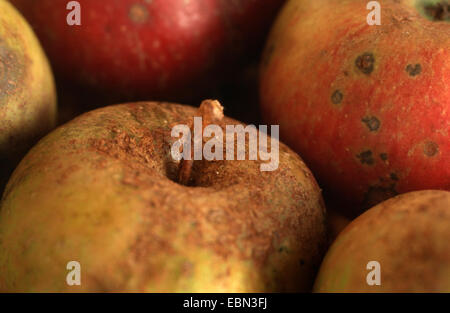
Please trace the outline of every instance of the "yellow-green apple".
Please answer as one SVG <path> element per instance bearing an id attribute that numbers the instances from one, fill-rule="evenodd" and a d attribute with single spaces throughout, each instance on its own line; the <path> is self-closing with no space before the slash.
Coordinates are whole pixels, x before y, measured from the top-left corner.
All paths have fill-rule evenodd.
<path id="1" fill-rule="evenodd" d="M 56 117 L 56 97 L 53 77 L 46 57 L 38 41 L 31 28 L 24 19 L 8 1 L 0 0 L 0 194 L 12 169 L 23 155 L 35 142 L 40 137 L 50 130 L 54 125 Z"/>
<path id="2" fill-rule="evenodd" d="M 364 213 L 348 225 L 340 234 L 327 253 L 321 267 L 314 286 L 314 291 L 319 292 L 450 292 L 450 248 L 447 241 L 450 236 L 450 192 L 437 190 L 425 190 L 412 192 L 400 195 L 381 203 Z"/>
<path id="3" fill-rule="evenodd" d="M 278 168 L 272 171 L 261 171 L 262 160 L 208 160 L 176 161 L 171 151 L 178 140 L 171 132 L 179 125 L 190 125 L 194 116 L 207 117 L 218 102 L 205 100 L 198 113 L 193 107 L 167 103 L 144 102 L 111 106 L 89 112 L 58 128 L 40 141 L 21 162 L 8 183 L 0 209 L 0 291 L 75 291 L 92 292 L 115 291 L 154 292 L 197 292 L 306 291 L 311 289 L 315 273 L 326 245 L 325 210 L 320 190 L 311 173 L 298 155 L 280 143 Z M 78 261 L 82 285 L 67 285 L 66 276 L 70 274 L 66 267 L 70 261 Z M 221 129 L 241 123 L 223 116 L 215 125 Z M 245 141 L 244 152 L 249 152 L 249 140 Z M 230 146 L 237 152 L 237 142 Z"/>

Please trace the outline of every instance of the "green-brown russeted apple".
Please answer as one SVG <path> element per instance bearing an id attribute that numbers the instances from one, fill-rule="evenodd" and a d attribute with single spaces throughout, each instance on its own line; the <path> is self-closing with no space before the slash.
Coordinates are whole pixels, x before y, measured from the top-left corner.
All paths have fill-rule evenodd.
<path id="1" fill-rule="evenodd" d="M 302 291 L 309 290 L 325 244 L 325 211 L 320 190 L 309 170 L 298 156 L 283 144 L 279 145 L 279 167 L 273 171 L 261 171 L 262 160 L 221 160 L 174 161 L 171 151 L 178 139 L 170 135 L 176 125 L 191 125 L 193 117 L 199 114 L 207 121 L 210 111 L 216 112 L 218 101 L 204 101 L 198 112 L 192 107 L 166 103 L 144 102 L 112 106 L 89 112 L 58 128 L 39 142 L 21 162 L 7 185 L 0 209 L 0 291 L 81 291 L 85 292 L 124 291 L 162 292 Z M 67 263 L 75 260 L 81 265 L 81 286 L 70 286 L 66 283 Z M 226 117 L 212 122 L 222 128 L 239 123 Z"/>
<path id="2" fill-rule="evenodd" d="M 426 189 L 450 189 L 450 13 L 450 0 L 381 0 L 381 25 L 369 25 L 367 18 L 377 9 L 367 10 L 368 1 L 354 0 L 290 0 L 279 16 L 268 42 L 262 67 L 260 92 L 263 118 L 270 123 L 280 124 L 281 138 L 302 156 L 315 175 L 320 185 L 343 201 L 348 215 L 355 216 L 383 200 L 404 192 Z"/>
<path id="3" fill-rule="evenodd" d="M 407 193 L 388 200 L 370 209 L 352 222 L 342 231 L 327 253 L 323 262 L 314 286 L 315 292 L 450 292 L 450 247 L 448 243 L 450 236 L 450 191 L 427 190 Z"/>
<path id="4" fill-rule="evenodd" d="M 8 1 L 0 0 L 0 194 L 11 170 L 26 150 L 41 136 L 51 129 L 54 125 L 56 117 L 56 97 L 52 74 L 47 60 L 36 37 L 24 19 Z"/>

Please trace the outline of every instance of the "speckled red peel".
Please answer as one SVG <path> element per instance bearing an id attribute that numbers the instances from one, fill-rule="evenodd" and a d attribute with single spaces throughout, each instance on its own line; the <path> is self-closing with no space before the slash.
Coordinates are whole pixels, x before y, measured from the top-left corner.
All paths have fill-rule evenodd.
<path id="1" fill-rule="evenodd" d="M 404 192 L 423 189 L 450 189 L 450 25 L 434 2 L 423 0 L 382 1 L 382 23 L 379 27 L 366 25 L 366 5 L 357 0 L 321 0 L 315 1 L 291 0 L 282 11 L 268 41 L 262 68 L 260 93 L 263 116 L 267 122 L 280 124 L 281 138 L 304 157 L 321 184 L 345 203 L 347 213 L 355 215 L 385 199 Z"/>

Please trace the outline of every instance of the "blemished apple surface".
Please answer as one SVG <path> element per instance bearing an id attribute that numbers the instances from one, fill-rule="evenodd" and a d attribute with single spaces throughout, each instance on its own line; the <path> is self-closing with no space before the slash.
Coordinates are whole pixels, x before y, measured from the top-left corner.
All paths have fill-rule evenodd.
<path id="1" fill-rule="evenodd" d="M 448 242 L 450 235 L 450 191 L 425 190 L 403 194 L 390 199 L 370 209 L 352 222 L 342 231 L 327 253 L 322 264 L 314 286 L 314 292 L 446 292 L 450 292 L 450 252 Z M 372 279 L 366 265 L 374 260 L 379 266 L 379 285 L 368 283 L 367 276 Z"/>
<path id="2" fill-rule="evenodd" d="M 309 291 L 326 247 L 325 210 L 320 190 L 312 174 L 298 155 L 280 142 L 278 170 L 270 172 L 260 172 L 261 161 L 238 160 L 210 161 L 195 161 L 189 186 L 175 182 L 179 164 L 172 159 L 169 148 L 176 139 L 170 136 L 173 124 L 186 124 L 196 113 L 196 108 L 168 103 L 142 102 L 107 107 L 86 113 L 57 129 L 42 139 L 26 156 L 15 171 L 5 191 L 0 209 L 0 291 L 135 292 L 236 292 Z M 67 264 L 72 260 L 81 264 L 81 286 L 68 286 L 66 282 Z M 240 122 L 224 117 L 223 124 L 234 125 Z"/>
<path id="3" fill-rule="evenodd" d="M 35 35 L 25 20 L 8 1 L 0 0 L 0 131 L 0 194 L 11 171 L 28 149 L 42 136 L 49 132 L 55 124 L 56 118 L 56 93 L 52 74 L 46 57 Z"/>
<path id="4" fill-rule="evenodd" d="M 366 9 L 367 1 L 353 0 L 289 0 L 277 19 L 267 44 L 261 68 L 260 89 L 262 116 L 267 123 L 280 125 L 280 138 L 301 155 L 323 188 L 344 203 L 342 207 L 347 215 L 355 217 L 374 205 L 395 195 L 415 190 L 432 189 L 450 190 L 450 18 L 444 12 L 450 12 L 449 1 L 405 0 L 387 0 L 381 2 L 381 25 L 369 26 L 365 19 L 370 12 Z"/>

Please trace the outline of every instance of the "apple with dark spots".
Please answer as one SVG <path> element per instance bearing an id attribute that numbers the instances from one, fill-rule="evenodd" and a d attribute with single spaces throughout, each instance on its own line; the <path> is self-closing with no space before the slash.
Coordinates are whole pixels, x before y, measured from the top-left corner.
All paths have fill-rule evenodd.
<path id="1" fill-rule="evenodd" d="M 26 152 L 40 137 L 44 135 L 54 127 L 56 119 L 56 96 L 53 78 L 48 61 L 34 33 L 25 20 L 9 2 L 0 0 L 0 197 L 4 186 L 11 172 Z"/>
<path id="2" fill-rule="evenodd" d="M 101 100 L 111 103 L 145 99 L 181 101 L 207 97 L 216 89 L 219 81 L 236 71 L 248 60 L 258 57 L 271 23 L 284 0 L 126 0 L 116 1 L 79 0 L 81 7 L 81 25 L 68 26 L 66 17 L 70 12 L 66 7 L 68 0 L 13 0 L 13 2 L 28 19 L 35 29 L 47 52 L 57 75 L 90 88 L 85 89 L 101 95 Z"/>
<path id="3" fill-rule="evenodd" d="M 171 157 L 171 148 L 176 139 L 170 134 L 174 125 L 191 125 L 194 116 L 202 116 L 205 125 L 214 120 L 208 113 L 220 108 L 217 102 L 206 100 L 198 111 L 192 107 L 168 103 L 146 102 L 110 106 L 86 113 L 53 131 L 32 148 L 15 170 L 5 191 L 0 207 L 0 291 L 45 292 L 73 291 L 78 292 L 235 292 L 310 291 L 326 246 L 325 209 L 320 189 L 311 173 L 298 155 L 283 144 L 279 144 L 279 166 L 275 171 L 261 172 L 262 160 L 198 160 L 191 163 L 176 161 Z M 81 266 L 81 286 L 68 286 L 66 264 L 76 260 Z M 225 130 L 225 125 L 243 125 L 223 115 L 213 123 Z M 248 139 L 244 150 L 249 152 Z"/>
<path id="4" fill-rule="evenodd" d="M 318 0 L 314 1 L 290 0 L 279 15 L 269 38 L 261 66 L 260 91 L 263 118 L 268 122 L 280 124 L 281 138 L 302 156 L 315 174 L 322 187 L 343 203 L 340 207 L 350 216 L 358 215 L 366 209 L 388 198 L 405 192 L 426 189 L 450 190 L 450 38 L 449 1 L 413 0 L 383 1 L 381 7 L 381 25 L 369 26 L 366 21 L 368 13 L 365 1 Z"/>
<path id="5" fill-rule="evenodd" d="M 450 293 L 450 247 L 447 242 L 450 237 L 450 192 L 439 190 L 424 190 L 402 194 L 383 202 L 368 210 L 349 224 L 339 235 L 326 254 L 315 282 L 314 292 L 435 292 Z M 379 264 L 368 264 L 375 261 Z"/>

